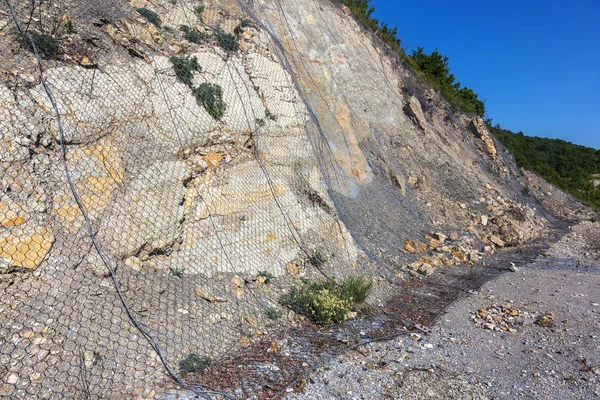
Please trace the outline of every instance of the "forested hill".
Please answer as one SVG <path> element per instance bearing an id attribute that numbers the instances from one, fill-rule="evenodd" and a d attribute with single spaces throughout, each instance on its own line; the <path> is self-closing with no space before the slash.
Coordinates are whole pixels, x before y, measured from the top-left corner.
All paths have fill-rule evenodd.
<path id="1" fill-rule="evenodd" d="M 600 174 L 600 150 L 578 145 L 559 139 L 552 139 L 527 136 L 520 132 L 515 133 L 497 126 L 488 126 L 495 137 L 513 153 L 518 164 L 522 167 L 537 173 L 545 179 L 565 191 L 586 202 L 600 211 L 600 186 L 596 186 L 592 183 L 593 175 Z"/>

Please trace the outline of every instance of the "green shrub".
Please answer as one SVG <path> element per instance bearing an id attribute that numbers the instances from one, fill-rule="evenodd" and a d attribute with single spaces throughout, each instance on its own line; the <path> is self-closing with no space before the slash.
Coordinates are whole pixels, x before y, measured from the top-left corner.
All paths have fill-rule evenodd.
<path id="1" fill-rule="evenodd" d="M 360 303 L 364 302 L 370 293 L 372 289 L 372 280 L 362 277 L 347 277 L 340 287 L 345 297 L 351 299 L 355 303 Z"/>
<path id="2" fill-rule="evenodd" d="M 196 99 L 198 104 L 203 106 L 206 110 L 213 118 L 218 119 L 222 118 L 226 109 L 226 105 L 222 98 L 222 90 L 220 86 L 216 84 L 207 83 L 203 83 L 196 88 L 193 88 L 192 91 Z"/>
<path id="3" fill-rule="evenodd" d="M 150 9 L 146 8 L 138 8 L 135 10 L 149 22 L 156 26 L 157 28 L 161 28 L 162 22 L 160 16 L 154 11 Z"/>
<path id="4" fill-rule="evenodd" d="M 184 38 L 189 41 L 193 43 L 198 44 L 202 43 L 206 38 L 207 40 L 207 35 L 203 33 L 198 32 L 189 26 L 185 25 L 181 25 L 178 29 L 184 33 Z"/>
<path id="5" fill-rule="evenodd" d="M 270 307 L 265 310 L 265 313 L 268 318 L 273 320 L 278 319 L 282 316 L 282 312 L 277 309 L 278 308 L 272 307 Z"/>
<path id="6" fill-rule="evenodd" d="M 439 53 L 437 49 L 430 54 L 426 54 L 423 47 L 419 46 L 411 54 L 403 56 L 412 68 L 421 73 L 429 82 L 450 104 L 455 111 L 460 109 L 468 113 L 476 114 L 483 117 L 485 114 L 485 104 L 473 90 L 455 81 L 455 76 L 450 71 L 449 58 Z"/>
<path id="7" fill-rule="evenodd" d="M 328 281 L 323 283 L 307 283 L 301 288 L 292 288 L 290 292 L 281 298 L 281 303 L 296 312 L 305 315 L 321 326 L 328 326 L 334 323 L 337 324 L 344 322 L 352 308 L 352 301 L 342 297 L 339 289 L 334 282 Z"/>
<path id="8" fill-rule="evenodd" d="M 223 32 L 220 28 L 214 31 L 214 36 L 219 46 L 228 52 L 236 52 L 239 48 L 239 44 L 236 38 L 231 34 Z"/>
<path id="9" fill-rule="evenodd" d="M 306 282 L 303 287 L 299 288 L 294 287 L 280 299 L 281 304 L 291 309 L 295 312 L 302 314 L 310 318 L 319 325 L 323 326 L 327 326 L 344 322 L 355 305 L 364 301 L 370 293 L 372 285 L 371 282 L 364 278 L 355 277 L 346 279 L 342 285 L 337 285 L 334 281 L 330 280 L 323 282 Z"/>
<path id="10" fill-rule="evenodd" d="M 203 12 L 204 12 L 205 8 L 205 6 L 204 5 L 200 5 L 195 7 L 194 8 L 194 12 L 200 17 Z"/>
<path id="11" fill-rule="evenodd" d="M 201 66 L 199 65 L 196 57 L 188 58 L 183 58 L 172 56 L 169 59 L 172 64 L 173 64 L 176 75 L 179 80 L 184 83 L 191 86 L 193 78 L 193 72 L 202 70 Z"/>
<path id="12" fill-rule="evenodd" d="M 67 19 L 64 25 L 63 24 L 63 29 L 65 32 L 66 33 L 74 33 L 75 31 L 73 23 L 71 19 L 67 17 Z"/>
<path id="13" fill-rule="evenodd" d="M 323 249 L 319 248 L 315 248 L 309 258 L 309 262 L 314 266 L 317 267 L 323 266 L 328 260 L 328 258 Z"/>
<path id="14" fill-rule="evenodd" d="M 347 6 L 352 12 L 355 18 L 369 28 L 386 43 L 393 49 L 397 51 L 401 51 L 401 41 L 397 36 L 397 27 L 391 28 L 386 24 L 379 21 L 371 15 L 375 12 L 375 8 L 369 4 L 371 0 L 338 0 Z"/>
<path id="15" fill-rule="evenodd" d="M 274 121 L 278 118 L 277 117 L 275 114 L 271 113 L 269 109 L 267 107 L 265 110 L 265 117 L 273 121 Z"/>
<path id="16" fill-rule="evenodd" d="M 190 373 L 199 372 L 203 371 L 211 365 L 215 361 L 210 357 L 206 356 L 200 357 L 195 353 L 191 353 L 184 359 L 180 361 L 179 365 L 181 374 L 184 375 Z"/>
<path id="17" fill-rule="evenodd" d="M 169 272 L 170 270 L 171 275 L 180 278 L 182 278 L 184 273 L 183 269 L 176 267 L 169 267 Z"/>
<path id="18" fill-rule="evenodd" d="M 267 284 L 271 283 L 272 280 L 275 279 L 274 275 L 266 271 L 259 271 L 258 276 L 260 277 L 264 277 L 264 283 Z"/>
<path id="19" fill-rule="evenodd" d="M 55 58 L 58 55 L 60 42 L 56 39 L 51 36 L 39 33 L 34 31 L 30 31 L 29 34 L 34 43 L 39 55 L 44 58 L 49 59 Z M 22 34 L 21 39 L 23 46 L 32 52 L 35 52 L 28 38 Z"/>

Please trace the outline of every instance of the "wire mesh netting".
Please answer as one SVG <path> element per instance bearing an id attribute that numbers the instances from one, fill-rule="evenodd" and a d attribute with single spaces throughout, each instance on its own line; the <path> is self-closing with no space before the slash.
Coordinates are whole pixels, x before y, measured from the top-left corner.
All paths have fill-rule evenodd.
<path id="1" fill-rule="evenodd" d="M 204 397 L 266 398 L 280 395 L 286 386 L 300 383 L 304 373 L 327 357 L 366 341 L 398 334 L 417 324 L 424 324 L 467 287 L 475 287 L 498 270 L 475 273 L 468 266 L 456 267 L 451 278 L 437 276 L 408 290 L 387 305 L 380 303 L 408 287 L 399 266 L 412 260 L 403 243 L 416 238 L 440 243 L 441 238 L 426 237 L 431 222 L 420 212 L 415 199 L 402 193 L 387 178 L 390 174 L 364 158 L 350 127 L 357 117 L 348 111 L 348 125 L 337 117 L 340 105 L 327 102 L 300 56 L 311 51 L 294 42 L 294 26 L 281 3 L 173 1 L 7 0 L 0 10 L 0 350 L 0 396 L 17 398 L 150 398 L 185 392 Z M 349 276 L 367 276 L 375 282 L 374 297 L 358 317 L 338 328 L 323 329 L 280 305 L 282 295 L 309 280 L 342 281 Z M 386 124 L 376 118 L 369 123 L 378 135 L 392 136 Z M 432 295 L 419 288 L 437 289 L 435 305 L 418 300 Z M 362 96 L 360 102 L 366 113 L 377 107 Z M 326 32 L 329 41 L 342 41 L 334 32 Z M 401 165 L 392 157 L 387 163 L 402 171 Z M 332 86 L 344 87 L 334 74 Z M 386 87 L 394 86 L 382 72 Z"/>

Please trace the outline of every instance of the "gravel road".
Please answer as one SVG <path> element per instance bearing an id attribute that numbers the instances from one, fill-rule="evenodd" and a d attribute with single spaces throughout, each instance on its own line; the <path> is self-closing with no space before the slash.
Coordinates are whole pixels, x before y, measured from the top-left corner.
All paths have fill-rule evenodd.
<path id="1" fill-rule="evenodd" d="M 342 355 L 312 373 L 301 393 L 288 392 L 287 399 L 551 399 L 600 399 L 600 223 L 582 222 L 535 260 L 486 283 L 479 292 L 454 303 L 439 317 L 430 334 L 411 335 L 384 342 L 373 343 Z"/>

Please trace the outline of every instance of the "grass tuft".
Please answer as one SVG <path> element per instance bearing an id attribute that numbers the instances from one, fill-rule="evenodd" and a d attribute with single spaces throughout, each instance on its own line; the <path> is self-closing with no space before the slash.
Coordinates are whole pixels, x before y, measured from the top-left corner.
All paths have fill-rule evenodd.
<path id="1" fill-rule="evenodd" d="M 341 290 L 342 290 L 345 297 L 351 299 L 355 303 L 360 303 L 364 302 L 370 293 L 373 285 L 372 280 L 362 277 L 355 276 L 357 277 L 349 277 L 345 280 L 341 286 Z"/>
<path id="2" fill-rule="evenodd" d="M 265 312 L 266 316 L 270 319 L 275 320 L 281 318 L 281 316 L 284 314 L 275 307 L 270 307 L 265 310 Z"/>
<path id="3" fill-rule="evenodd" d="M 272 280 L 275 279 L 275 276 L 270 273 L 266 271 L 259 271 L 258 276 L 264 278 L 264 283 L 267 284 L 271 283 Z"/>
<path id="4" fill-rule="evenodd" d="M 60 44 L 59 40 L 56 39 L 51 36 L 39 33 L 34 31 L 30 31 L 29 34 L 35 45 L 37 49 L 40 56 L 47 59 L 53 59 L 58 55 Z M 29 39 L 25 35 L 21 35 L 21 41 L 22 45 L 30 51 L 34 53 L 34 49 Z"/>
<path id="5" fill-rule="evenodd" d="M 195 353 L 190 353 L 186 358 L 180 361 L 179 366 L 181 374 L 184 375 L 190 373 L 199 372 L 203 371 L 211 365 L 214 361 L 211 357 L 207 356 L 200 357 Z"/>
<path id="6" fill-rule="evenodd" d="M 312 265 L 316 267 L 320 267 L 324 265 L 328 260 L 328 258 L 323 249 L 319 248 L 315 248 L 309 258 L 309 261 Z"/>

